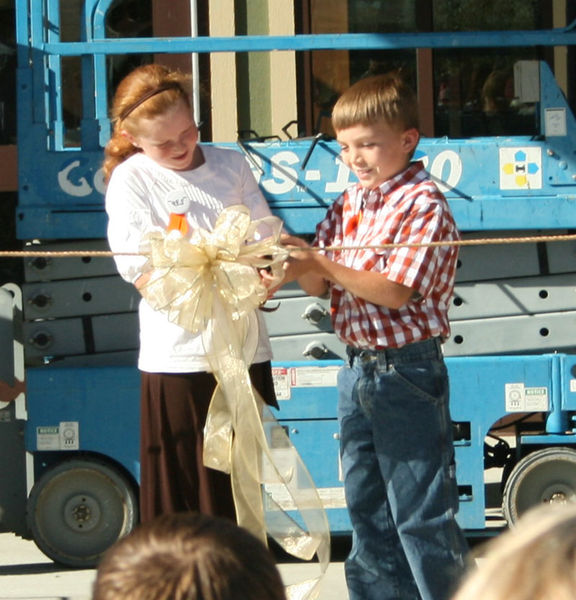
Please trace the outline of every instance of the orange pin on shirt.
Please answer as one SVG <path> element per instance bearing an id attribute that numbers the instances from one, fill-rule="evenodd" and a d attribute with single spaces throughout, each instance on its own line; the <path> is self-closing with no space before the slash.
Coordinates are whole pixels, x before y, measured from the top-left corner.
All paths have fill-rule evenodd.
<path id="1" fill-rule="evenodd" d="M 189 230 L 189 225 L 187 219 L 187 214 L 190 204 L 190 200 L 184 189 L 173 190 L 166 195 L 166 202 L 170 212 L 169 217 L 169 222 L 167 227 L 167 231 L 180 231 L 183 236 L 187 234 Z"/>
<path id="2" fill-rule="evenodd" d="M 347 194 L 345 198 L 345 202 L 343 208 L 343 215 L 344 235 L 347 237 L 354 235 L 356 231 L 362 220 L 362 212 L 361 208 L 358 212 L 354 212 L 354 208 L 351 204 L 349 195 Z"/>
<path id="3" fill-rule="evenodd" d="M 362 219 L 362 213 L 358 213 L 353 215 L 347 220 L 345 228 L 345 236 L 353 235 L 356 231 Z"/>
<path id="4" fill-rule="evenodd" d="M 186 215 L 174 213 L 170 213 L 169 218 L 169 222 L 167 227 L 167 231 L 171 231 L 176 230 L 181 232 L 183 236 L 187 234 L 189 230 L 189 226 L 187 220 Z"/>

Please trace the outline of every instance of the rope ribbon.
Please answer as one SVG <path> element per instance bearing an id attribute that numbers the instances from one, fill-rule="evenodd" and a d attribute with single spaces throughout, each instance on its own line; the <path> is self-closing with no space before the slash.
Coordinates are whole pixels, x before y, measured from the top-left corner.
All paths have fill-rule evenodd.
<path id="1" fill-rule="evenodd" d="M 496 245 L 526 243 L 576 241 L 576 234 L 562 234 L 554 235 L 487 238 L 411 243 L 392 243 L 379 245 L 339 246 L 313 247 L 293 249 L 298 252 L 306 251 L 319 252 L 317 251 L 380 249 L 388 249 L 406 247 L 460 246 Z M 89 250 L 83 251 L 79 250 L 67 251 L 27 250 L 23 251 L 0 251 L 0 257 L 19 257 L 23 258 L 34 257 L 83 257 L 87 256 L 98 257 L 131 256 L 138 256 L 150 254 L 146 252 L 120 252 Z M 291 248 L 283 248 L 290 254 Z"/>
<path id="2" fill-rule="evenodd" d="M 291 600 L 313 599 L 318 597 L 321 580 L 330 561 L 330 532 L 326 514 L 311 476 L 284 429 L 277 421 L 251 383 L 248 370 L 258 346 L 258 326 L 256 310 L 267 299 L 267 293 L 257 269 L 268 268 L 275 282 L 281 282 L 287 251 L 279 242 L 283 223 L 274 216 L 251 221 L 248 209 L 241 205 L 224 208 L 211 232 L 199 228 L 187 239 L 178 231 L 152 233 L 143 241 L 142 252 L 150 256 L 151 278 L 139 291 L 154 309 L 166 312 L 169 320 L 195 334 L 200 334 L 217 386 L 211 402 L 204 432 L 204 464 L 230 474 L 238 522 L 266 543 L 268 535 L 274 538 L 285 551 L 298 558 L 309 560 L 317 554 L 320 573 L 317 577 L 288 587 L 287 594 Z M 297 509 L 289 513 L 280 508 L 287 492 Z M 269 235 L 264 239 L 258 239 L 263 230 Z"/>

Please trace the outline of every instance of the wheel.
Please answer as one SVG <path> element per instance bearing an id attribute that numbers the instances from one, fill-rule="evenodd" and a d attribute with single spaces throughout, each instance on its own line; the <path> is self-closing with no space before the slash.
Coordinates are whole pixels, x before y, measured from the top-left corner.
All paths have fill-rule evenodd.
<path id="1" fill-rule="evenodd" d="M 34 485 L 28 501 L 28 524 L 34 540 L 41 551 L 54 561 L 67 566 L 89 568 L 95 567 L 103 553 L 117 540 L 131 531 L 138 521 L 137 500 L 131 483 L 119 470 L 99 460 L 86 458 L 67 460 L 46 471 Z"/>
<path id="2" fill-rule="evenodd" d="M 509 525 L 513 525 L 523 513 L 532 507 L 544 503 L 563 503 L 576 501 L 576 451 L 566 447 L 552 447 L 530 453 L 516 464 L 505 484 L 502 507 L 504 516 Z"/>

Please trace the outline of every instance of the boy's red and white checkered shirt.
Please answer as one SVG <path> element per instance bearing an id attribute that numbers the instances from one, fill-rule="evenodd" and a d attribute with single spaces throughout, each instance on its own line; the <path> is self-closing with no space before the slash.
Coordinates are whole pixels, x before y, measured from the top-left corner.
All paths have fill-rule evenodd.
<path id="1" fill-rule="evenodd" d="M 333 260 L 355 270 L 381 272 L 387 279 L 414 289 L 416 294 L 408 303 L 398 309 L 391 309 L 368 302 L 353 295 L 336 284 L 331 284 L 331 313 L 334 330 L 343 343 L 361 349 L 380 349 L 396 347 L 434 337 L 448 338 L 450 331 L 447 314 L 453 291 L 458 252 L 457 245 L 389 248 L 385 249 L 366 248 L 354 250 L 327 250 L 325 254 Z M 392 243 L 409 244 L 460 240 L 459 234 L 446 199 L 430 179 L 421 162 L 414 162 L 405 171 L 373 190 L 367 190 L 358 185 L 352 186 L 335 201 L 316 230 L 315 246 L 379 246 Z"/>

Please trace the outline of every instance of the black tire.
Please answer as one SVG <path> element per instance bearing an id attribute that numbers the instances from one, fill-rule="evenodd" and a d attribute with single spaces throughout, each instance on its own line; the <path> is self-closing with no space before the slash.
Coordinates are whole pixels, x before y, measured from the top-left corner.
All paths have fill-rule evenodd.
<path id="1" fill-rule="evenodd" d="M 557 503 L 576 502 L 576 451 L 567 447 L 549 447 L 529 454 L 517 463 L 513 469 L 505 485 L 502 505 L 504 517 L 509 525 L 513 525 L 523 513 L 535 506 L 545 503 Z"/>
<path id="2" fill-rule="evenodd" d="M 96 566 L 103 553 L 117 540 L 130 532 L 138 522 L 138 512 L 136 495 L 129 479 L 118 469 L 101 460 L 89 458 L 65 460 L 46 471 L 34 485 L 28 500 L 28 524 L 34 540 L 39 549 L 55 562 L 71 567 L 92 568 Z"/>

